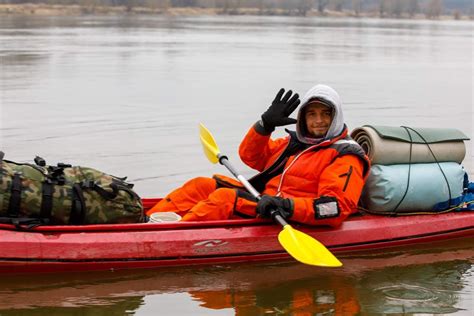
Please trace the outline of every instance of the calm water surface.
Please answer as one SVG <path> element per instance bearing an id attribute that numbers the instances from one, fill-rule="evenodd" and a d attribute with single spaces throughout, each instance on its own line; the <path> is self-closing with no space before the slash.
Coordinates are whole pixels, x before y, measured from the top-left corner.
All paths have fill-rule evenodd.
<path id="1" fill-rule="evenodd" d="M 38 154 L 50 163 L 63 162 L 94 167 L 132 180 L 141 196 L 161 196 L 191 177 L 226 171 L 208 163 L 202 154 L 197 134 L 197 122 L 204 122 L 213 132 L 221 148 L 246 176 L 254 173 L 238 161 L 237 148 L 242 136 L 267 107 L 280 87 L 291 88 L 302 94 L 315 83 L 326 83 L 338 90 L 343 98 L 346 121 L 350 129 L 366 124 L 456 128 L 473 137 L 473 22 L 451 22 L 263 17 L 0 17 L 0 147 L 11 160 L 29 161 Z M 472 314 L 474 286 L 473 239 L 420 249 L 346 258 L 344 269 L 337 271 L 311 268 L 296 264 L 223 266 L 204 268 L 125 273 L 86 274 L 6 279 L 0 280 L 0 314 L 115 314 L 172 314 L 221 315 L 296 314 L 310 315 L 327 312 L 334 314 Z M 474 178 L 473 151 L 469 141 L 464 165 Z"/>
<path id="2" fill-rule="evenodd" d="M 18 276 L 2 277 L 0 315 L 124 315 L 128 314 L 145 315 L 347 315 L 377 315 L 384 314 L 407 315 L 426 315 L 439 314 L 472 315 L 472 305 L 474 274 L 474 251 L 472 238 L 461 241 L 438 243 L 425 247 L 415 247 L 347 257 L 340 257 L 345 264 L 343 268 L 330 270 L 307 266 L 297 263 L 226 265 L 198 268 L 179 268 L 132 272 L 123 271 L 100 273 L 82 273 L 63 275 L 49 275 L 32 277 Z"/>

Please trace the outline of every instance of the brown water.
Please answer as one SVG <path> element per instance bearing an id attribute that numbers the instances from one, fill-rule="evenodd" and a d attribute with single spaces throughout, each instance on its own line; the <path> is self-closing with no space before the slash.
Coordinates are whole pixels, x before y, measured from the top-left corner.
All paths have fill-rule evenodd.
<path id="1" fill-rule="evenodd" d="M 123 315 L 128 314 L 151 315 L 334 315 L 415 314 L 419 315 L 444 314 L 471 315 L 474 277 L 474 238 L 459 241 L 436 243 L 429 246 L 387 250 L 363 255 L 341 256 L 345 267 L 338 269 L 327 269 L 307 266 L 296 263 L 227 265 L 198 268 L 181 268 L 128 272 L 85 273 L 58 275 L 2 277 L 0 315 L 62 315 Z"/>
<path id="2" fill-rule="evenodd" d="M 343 98 L 346 121 L 351 129 L 364 124 L 454 127 L 473 137 L 473 23 L 466 21 L 415 21 L 266 17 L 0 17 L 0 147 L 11 160 L 29 161 L 38 154 L 50 163 L 63 162 L 94 167 L 121 176 L 128 175 L 142 196 L 161 196 L 191 177 L 226 171 L 207 162 L 202 153 L 197 135 L 197 124 L 202 121 L 212 130 L 221 148 L 246 176 L 254 173 L 238 161 L 237 147 L 245 132 L 267 107 L 280 87 L 291 88 L 302 94 L 315 83 L 326 83 L 337 89 Z M 471 315 L 473 310 L 473 239 L 460 243 L 456 241 L 438 247 L 346 259 L 344 270 L 326 270 L 310 268 L 298 264 L 221 266 L 205 268 L 125 273 L 86 274 L 4 279 L 0 281 L 0 314 L 114 314 L 239 315 L 307 313 L 311 315 L 329 310 L 333 314 L 349 314 L 357 310 L 363 315 L 401 313 Z M 472 147 L 469 141 L 464 164 L 472 178 L 474 168 Z"/>

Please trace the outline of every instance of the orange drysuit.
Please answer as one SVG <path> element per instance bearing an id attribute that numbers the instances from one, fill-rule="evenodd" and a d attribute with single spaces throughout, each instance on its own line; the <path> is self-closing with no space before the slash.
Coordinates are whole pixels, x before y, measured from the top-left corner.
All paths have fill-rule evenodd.
<path id="1" fill-rule="evenodd" d="M 293 213 L 289 220 L 312 225 L 322 225 L 337 226 L 352 213 L 356 212 L 359 198 L 370 166 L 370 162 L 361 147 L 349 137 L 347 128 L 343 122 L 339 98 L 336 92 L 327 86 L 318 85 L 308 92 L 298 115 L 297 133 L 289 131 L 289 136 L 273 140 L 260 123 L 256 123 L 247 133 L 240 146 L 239 153 L 243 163 L 261 172 L 249 180 L 256 189 L 263 194 L 293 199 Z M 182 215 L 184 221 L 217 220 L 228 219 L 234 216 L 249 217 L 256 217 L 256 199 L 248 193 L 238 181 L 222 175 L 216 175 L 212 178 L 201 177 L 190 180 L 180 188 L 172 192 L 150 210 L 147 215 L 157 212 L 172 211 Z M 334 116 L 327 136 L 321 140 L 313 140 L 304 134 L 304 115 L 305 107 L 314 97 L 323 98 L 334 107 Z"/>
<path id="2" fill-rule="evenodd" d="M 261 135 L 254 126 L 249 131 L 241 144 L 239 152 L 242 160 L 249 166 L 262 172 L 249 180 L 262 194 L 275 195 L 294 199 L 294 211 L 290 220 L 306 224 L 338 226 L 346 217 L 357 211 L 357 205 L 368 169 L 369 163 L 362 149 L 347 137 L 347 128 L 339 137 L 302 149 L 297 147 L 301 145 L 292 133 L 288 137 L 272 140 L 269 135 Z M 227 219 L 235 215 L 246 216 L 255 216 L 256 199 L 246 192 L 239 182 L 221 175 L 215 175 L 214 178 L 201 177 L 190 180 L 180 188 L 172 192 L 146 214 L 150 214 L 158 211 L 173 211 L 184 216 L 182 220 L 212 220 Z M 337 199 L 340 211 L 338 215 L 325 218 L 315 213 L 314 203 L 320 196 L 331 196 Z"/>

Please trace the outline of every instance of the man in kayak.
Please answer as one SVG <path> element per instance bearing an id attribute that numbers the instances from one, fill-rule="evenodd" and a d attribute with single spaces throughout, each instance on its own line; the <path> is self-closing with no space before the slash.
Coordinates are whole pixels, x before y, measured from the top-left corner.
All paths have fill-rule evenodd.
<path id="1" fill-rule="evenodd" d="M 259 202 L 237 181 L 222 175 L 215 175 L 211 178 L 203 177 L 194 178 L 172 192 L 148 211 L 147 215 L 157 212 L 175 212 L 183 216 L 182 221 L 222 220 L 237 217 L 256 217 L 271 218 L 275 209 L 286 219 L 306 224 L 338 226 L 346 218 L 357 211 L 357 204 L 370 166 L 370 162 L 361 147 L 348 136 L 348 129 L 344 123 L 340 97 L 331 87 L 324 85 L 316 85 L 308 91 L 304 97 L 296 120 L 289 117 L 300 103 L 299 96 L 291 91 L 280 90 L 269 108 L 250 129 L 240 145 L 239 152 L 242 161 L 252 168 L 261 172 L 248 181 L 263 195 Z M 296 123 L 296 132 L 288 131 L 288 136 L 274 140 L 270 137 L 275 128 Z"/>

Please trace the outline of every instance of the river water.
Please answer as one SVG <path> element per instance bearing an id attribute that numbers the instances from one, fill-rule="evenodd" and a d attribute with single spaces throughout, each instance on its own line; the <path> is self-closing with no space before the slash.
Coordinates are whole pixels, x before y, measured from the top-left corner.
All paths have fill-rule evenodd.
<path id="1" fill-rule="evenodd" d="M 343 97 L 346 122 L 350 129 L 366 124 L 423 127 L 455 127 L 473 137 L 473 23 L 468 21 L 425 21 L 276 17 L 11 17 L 0 16 L 0 147 L 12 161 L 30 161 L 38 154 L 52 164 L 63 162 L 93 167 L 120 176 L 128 176 L 142 196 L 161 196 L 191 177 L 226 171 L 207 162 L 202 153 L 198 138 L 197 124 L 202 121 L 212 131 L 222 151 L 247 177 L 254 172 L 239 162 L 237 149 L 242 136 L 267 107 L 280 87 L 290 88 L 302 94 L 315 83 L 325 83 L 335 88 Z M 311 315 L 319 313 L 346 314 L 444 314 L 473 315 L 474 258 L 473 239 L 445 243 L 422 249 L 400 250 L 345 258 L 345 268 L 335 272 L 293 264 L 237 265 L 160 271 L 65 275 L 8 279 L 0 280 L 0 314 L 111 314 L 240 315 L 276 314 Z M 463 164 L 474 179 L 474 159 L 471 142 L 466 142 L 467 153 Z"/>

